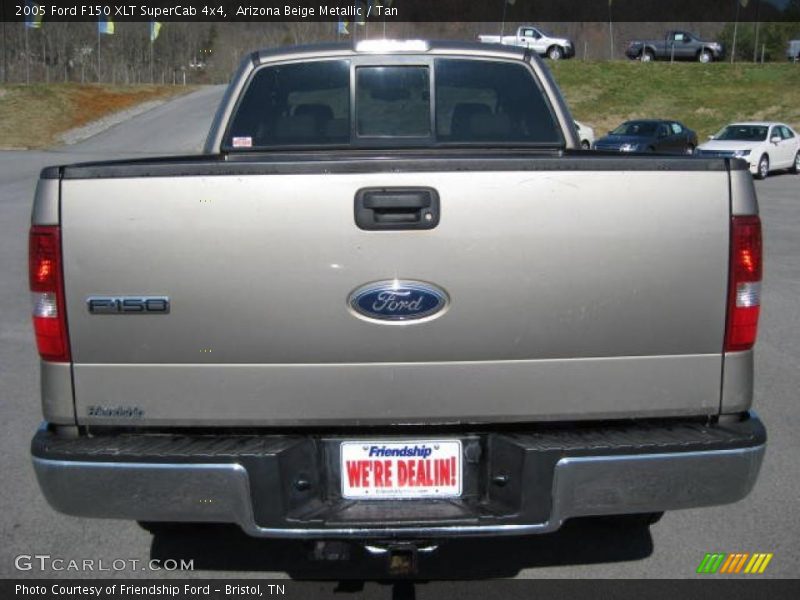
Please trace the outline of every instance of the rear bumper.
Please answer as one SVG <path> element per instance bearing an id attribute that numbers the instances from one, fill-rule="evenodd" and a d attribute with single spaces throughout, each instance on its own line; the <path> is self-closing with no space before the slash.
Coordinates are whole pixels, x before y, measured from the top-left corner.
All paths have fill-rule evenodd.
<path id="1" fill-rule="evenodd" d="M 736 423 L 721 425 L 680 422 L 565 428 L 551 427 L 527 431 L 441 434 L 461 439 L 464 450 L 464 494 L 460 500 L 346 501 L 339 496 L 338 448 L 341 439 L 387 438 L 383 435 L 230 435 L 224 436 L 131 434 L 63 439 L 42 427 L 32 443 L 34 468 L 43 493 L 53 508 L 69 515 L 143 520 L 236 523 L 249 535 L 280 538 L 344 538 L 348 539 L 427 538 L 544 533 L 555 530 L 570 517 L 660 511 L 732 503 L 748 495 L 756 480 L 766 447 L 766 431 L 756 416 L 751 413 Z M 429 433 L 404 436 L 431 439 Z"/>

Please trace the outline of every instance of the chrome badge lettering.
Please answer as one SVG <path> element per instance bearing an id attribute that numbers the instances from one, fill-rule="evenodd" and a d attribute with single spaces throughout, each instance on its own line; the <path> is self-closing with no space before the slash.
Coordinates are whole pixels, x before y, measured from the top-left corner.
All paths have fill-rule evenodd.
<path id="1" fill-rule="evenodd" d="M 388 280 L 368 284 L 359 288 L 350 294 L 348 304 L 352 312 L 361 318 L 372 321 L 391 324 L 428 321 L 442 314 L 449 304 L 449 298 L 446 292 L 435 285 L 419 281 L 397 280 Z"/>
<path id="2" fill-rule="evenodd" d="M 90 405 L 87 409 L 87 416 L 92 417 L 117 418 L 140 419 L 144 417 L 144 410 L 135 406 L 124 406 L 110 407 L 95 405 Z"/>
<path id="3" fill-rule="evenodd" d="M 88 311 L 92 314 L 166 314 L 170 312 L 170 299 L 165 296 L 92 296 L 87 298 L 87 305 Z"/>

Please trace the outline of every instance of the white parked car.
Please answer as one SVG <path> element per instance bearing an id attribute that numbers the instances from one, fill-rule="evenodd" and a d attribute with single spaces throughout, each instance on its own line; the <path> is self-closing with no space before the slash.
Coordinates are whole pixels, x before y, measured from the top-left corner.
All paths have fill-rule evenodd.
<path id="1" fill-rule="evenodd" d="M 587 150 L 593 148 L 595 139 L 594 131 L 592 127 L 578 121 L 574 121 L 580 140 L 581 148 Z"/>
<path id="2" fill-rule="evenodd" d="M 740 158 L 749 162 L 751 174 L 760 179 L 764 179 L 772 170 L 789 169 L 795 173 L 800 172 L 800 135 L 786 124 L 774 122 L 747 122 L 729 124 L 697 148 L 696 154 L 702 156 L 720 156 Z"/>

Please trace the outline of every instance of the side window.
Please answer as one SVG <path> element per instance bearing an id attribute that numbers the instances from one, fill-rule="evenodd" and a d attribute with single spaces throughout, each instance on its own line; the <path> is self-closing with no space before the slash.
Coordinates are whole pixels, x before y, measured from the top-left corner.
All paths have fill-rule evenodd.
<path id="1" fill-rule="evenodd" d="M 781 126 L 781 131 L 783 139 L 791 139 L 795 137 L 791 130 L 787 127 L 785 126 Z"/>
<path id="2" fill-rule="evenodd" d="M 535 37 L 533 29 L 524 29 L 522 32 L 523 37 Z"/>
<path id="3" fill-rule="evenodd" d="M 261 68 L 253 76 L 236 110 L 223 144 L 225 148 L 237 150 L 281 146 L 304 146 L 346 144 L 350 141 L 349 96 L 349 61 L 336 60 L 274 66 Z"/>
<path id="4" fill-rule="evenodd" d="M 670 130 L 667 126 L 662 124 L 663 125 L 659 125 L 658 130 L 658 137 L 666 137 L 670 135 Z"/>
<path id="5" fill-rule="evenodd" d="M 435 60 L 436 130 L 438 141 L 459 143 L 482 142 L 510 143 L 515 142 L 554 145 L 563 143 L 562 137 L 546 98 L 529 70 L 521 64 L 463 59 L 442 59 Z"/>
<path id="6" fill-rule="evenodd" d="M 684 130 L 682 126 L 678 123 L 676 122 L 672 122 L 671 125 L 672 133 L 675 135 L 681 134 Z"/>
<path id="7" fill-rule="evenodd" d="M 685 34 L 681 32 L 676 32 L 673 37 L 674 41 L 678 42 L 682 42 L 685 38 Z"/>

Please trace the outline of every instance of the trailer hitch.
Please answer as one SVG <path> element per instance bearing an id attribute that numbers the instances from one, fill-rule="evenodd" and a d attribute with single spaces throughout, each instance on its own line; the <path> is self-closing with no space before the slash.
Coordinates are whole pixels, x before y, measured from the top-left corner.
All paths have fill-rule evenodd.
<path id="1" fill-rule="evenodd" d="M 390 576 L 400 577 L 417 575 L 419 566 L 418 559 L 419 554 L 427 554 L 435 552 L 438 548 L 437 544 L 426 542 L 388 542 L 383 543 L 364 545 L 366 551 L 373 555 L 385 555 L 387 571 Z"/>

